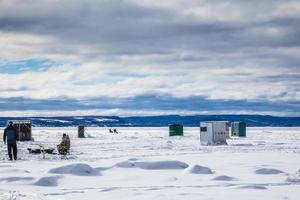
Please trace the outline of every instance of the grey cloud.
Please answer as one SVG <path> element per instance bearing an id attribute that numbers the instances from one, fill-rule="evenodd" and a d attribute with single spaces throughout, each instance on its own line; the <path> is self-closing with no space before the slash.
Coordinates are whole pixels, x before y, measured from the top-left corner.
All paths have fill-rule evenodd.
<path id="1" fill-rule="evenodd" d="M 265 21 L 253 22 L 231 22 L 201 21 L 193 20 L 179 16 L 178 13 L 162 9 L 141 7 L 125 1 L 118 0 L 116 1 L 87 1 L 83 2 L 79 1 L 65 1 L 61 6 L 57 6 L 62 2 L 52 3 L 45 1 L 45 3 L 35 2 L 32 6 L 28 5 L 21 5 L 18 13 L 8 12 L 0 17 L 0 30 L 4 31 L 21 32 L 26 32 L 52 36 L 69 45 L 82 43 L 87 45 L 91 45 L 97 50 L 94 54 L 105 56 L 107 53 L 120 55 L 133 54 L 170 53 L 183 50 L 196 51 L 204 51 L 218 53 L 235 52 L 241 50 L 248 52 L 246 49 L 266 47 L 280 47 L 299 46 L 299 18 L 276 18 Z M 288 32 L 287 37 L 279 38 L 275 38 L 254 34 L 250 31 L 255 28 L 259 28 L 263 31 L 270 26 L 276 26 L 281 27 Z M 255 12 L 257 6 L 252 3 L 241 1 L 231 2 L 237 4 L 241 7 L 242 11 Z M 263 8 L 273 8 L 274 1 L 266 1 L 258 4 Z M 35 14 L 35 9 L 42 9 Z M 259 8 L 257 12 L 261 12 Z"/>
<path id="2" fill-rule="evenodd" d="M 17 13 L 4 15 L 0 19 L 0 26 L 2 30 L 21 32 L 25 31 L 40 34 L 51 35 L 64 41 L 93 44 L 103 47 L 111 51 L 118 49 L 129 50 L 135 49 L 136 52 L 153 51 L 160 49 L 168 50 L 181 48 L 195 50 L 201 49 L 217 51 L 218 50 L 227 50 L 241 46 L 254 45 L 259 38 L 251 38 L 248 32 L 249 28 L 253 27 L 253 24 L 238 24 L 222 22 L 198 21 L 182 18 L 175 13 L 169 11 L 151 8 L 143 8 L 127 2 L 118 0 L 119 1 L 108 1 L 96 2 L 90 1 L 83 3 L 77 2 L 70 6 L 71 1 L 66 1 L 64 8 L 56 6 L 58 4 L 37 3 L 41 7 L 35 6 L 23 6 L 27 8 Z M 46 13 L 39 12 L 34 16 L 35 10 L 39 8 Z M 45 9 L 48 5 L 50 9 Z"/>
<path id="3" fill-rule="evenodd" d="M 286 81 L 290 82 L 295 81 L 298 83 L 299 83 L 300 77 L 300 73 L 298 74 L 287 74 L 283 75 L 269 76 L 263 76 L 262 79 L 272 81 Z"/>
<path id="4" fill-rule="evenodd" d="M 10 33 L 27 33 L 44 36 L 49 36 L 56 39 L 56 43 L 51 43 L 43 49 L 44 53 L 55 53 L 64 55 L 72 54 L 81 58 L 83 62 L 93 60 L 99 60 L 117 65 L 128 66 L 133 70 L 129 74 L 146 66 L 152 67 L 153 71 L 166 67 L 168 72 L 178 67 L 183 70 L 190 70 L 210 68 L 222 68 L 231 69 L 236 71 L 228 81 L 244 80 L 256 82 L 279 81 L 290 91 L 298 91 L 299 81 L 297 73 L 300 73 L 300 60 L 298 55 L 289 55 L 273 49 L 288 48 L 300 48 L 300 16 L 271 15 L 277 4 L 284 1 L 263 0 L 247 1 L 238 0 L 226 2 L 238 7 L 242 17 L 236 20 L 197 19 L 187 16 L 182 16 L 180 10 L 141 6 L 125 0 L 87 1 L 72 0 L 58 1 L 30 1 L 26 2 L 10 0 L 15 3 L 5 4 L 0 2 L 0 31 Z M 257 69 L 264 68 L 270 71 L 271 75 L 267 74 L 261 75 L 242 71 L 252 67 Z M 284 31 L 283 35 L 269 33 L 268 30 L 273 28 Z M 215 5 L 223 1 L 215 1 L 207 0 L 200 3 Z M 85 54 L 80 51 L 86 47 L 91 47 L 91 51 Z M 231 11 L 225 8 L 222 13 L 212 13 L 222 16 Z M 278 96 L 283 98 L 287 95 L 280 92 Z M 288 75 L 276 73 L 284 71 Z M 125 59 L 121 56 L 129 56 Z"/>

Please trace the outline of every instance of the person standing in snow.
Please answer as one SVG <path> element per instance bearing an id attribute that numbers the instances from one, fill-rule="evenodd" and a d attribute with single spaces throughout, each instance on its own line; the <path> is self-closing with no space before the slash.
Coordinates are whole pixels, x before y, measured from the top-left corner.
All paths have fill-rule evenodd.
<path id="1" fill-rule="evenodd" d="M 65 133 L 64 132 L 61 143 L 58 145 L 57 146 L 58 152 L 63 155 L 67 155 L 65 154 L 69 153 L 70 147 L 70 140 L 69 136 Z"/>
<path id="2" fill-rule="evenodd" d="M 15 161 L 16 159 L 17 161 L 17 143 L 19 140 L 19 136 L 17 131 L 13 125 L 13 123 L 14 122 L 10 121 L 7 127 L 4 131 L 3 138 L 4 144 L 8 143 L 7 144 L 9 159 L 10 160 L 12 160 L 13 157 Z M 12 152 L 13 150 L 13 154 L 12 156 Z"/>

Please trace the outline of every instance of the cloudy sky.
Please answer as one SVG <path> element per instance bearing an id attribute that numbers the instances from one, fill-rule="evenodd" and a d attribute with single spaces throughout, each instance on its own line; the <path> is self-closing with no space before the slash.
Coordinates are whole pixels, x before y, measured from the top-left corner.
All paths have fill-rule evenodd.
<path id="1" fill-rule="evenodd" d="M 300 116 L 300 1 L 296 0 L 118 0 L 42 0 L 0 0 L 0 116 L 59 115 L 144 115 L 177 114 L 189 115 L 194 114 L 262 114 Z"/>

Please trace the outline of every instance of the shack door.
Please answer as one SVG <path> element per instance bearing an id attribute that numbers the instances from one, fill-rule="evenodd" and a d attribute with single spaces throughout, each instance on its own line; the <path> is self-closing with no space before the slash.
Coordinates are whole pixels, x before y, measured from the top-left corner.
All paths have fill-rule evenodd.
<path id="1" fill-rule="evenodd" d="M 208 123 L 204 122 L 202 124 L 201 122 L 200 133 L 201 131 L 200 135 L 200 139 L 202 144 L 213 144 L 213 130 L 212 123 Z"/>

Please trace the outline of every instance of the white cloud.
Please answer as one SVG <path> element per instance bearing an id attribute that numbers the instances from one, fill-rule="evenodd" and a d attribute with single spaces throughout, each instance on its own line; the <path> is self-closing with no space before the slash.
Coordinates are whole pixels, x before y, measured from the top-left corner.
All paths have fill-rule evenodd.
<path id="1" fill-rule="evenodd" d="M 47 59 L 60 63 L 52 68 L 34 72 L 0 73 L 0 98 L 20 97 L 36 99 L 59 99 L 64 98 L 85 99 L 101 97 L 130 97 L 148 94 L 167 94 L 180 98 L 195 96 L 203 96 L 209 99 L 240 100 L 296 101 L 300 101 L 299 76 L 299 41 L 297 25 L 297 17 L 299 17 L 299 1 L 231 1 L 185 0 L 163 1 L 154 0 L 94 1 L 33 1 L 1 0 L 0 5 L 0 64 L 3 66 L 12 62 L 30 59 Z M 285 22 L 291 18 L 294 24 Z"/>
<path id="2" fill-rule="evenodd" d="M 271 79 L 264 79 L 265 76 L 272 77 L 282 76 L 282 74 L 295 74 L 293 71 L 286 68 L 277 68 L 276 70 L 267 67 L 261 68 L 248 66 L 244 67 L 195 67 L 191 70 L 186 70 L 184 67 L 171 69 L 173 67 L 166 66 L 156 69 L 150 66 L 143 66 L 135 67 L 121 66 L 115 67 L 110 64 L 100 63 L 89 63 L 81 65 L 65 65 L 53 68 L 48 71 L 40 72 L 28 72 L 16 74 L 0 74 L 0 97 L 4 98 L 17 97 L 21 97 L 37 99 L 52 99 L 69 98 L 82 99 L 102 97 L 127 97 L 148 94 L 168 94 L 180 98 L 192 96 L 204 96 L 210 99 L 223 99 L 246 100 L 265 99 L 277 101 L 278 100 L 298 100 L 300 92 L 296 90 L 284 96 L 279 95 L 290 90 L 291 84 L 298 84 L 299 80 L 280 80 L 274 83 Z M 141 70 L 147 76 L 139 76 Z"/>

